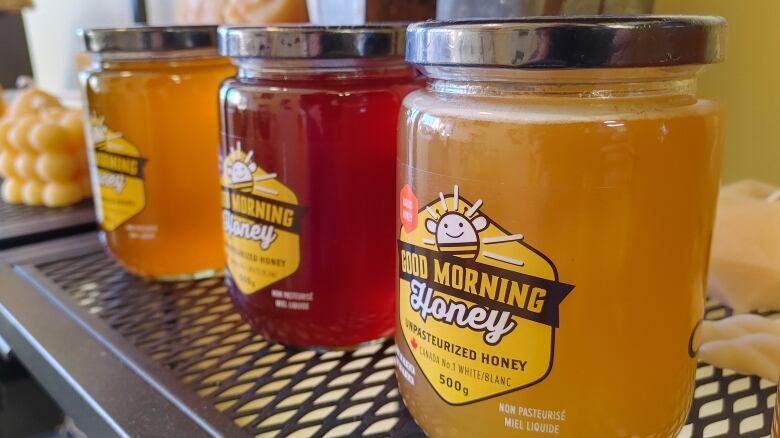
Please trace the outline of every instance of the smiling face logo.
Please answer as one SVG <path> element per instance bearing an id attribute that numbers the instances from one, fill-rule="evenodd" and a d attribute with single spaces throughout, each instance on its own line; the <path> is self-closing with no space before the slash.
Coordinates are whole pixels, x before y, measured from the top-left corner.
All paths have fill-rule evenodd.
<path id="1" fill-rule="evenodd" d="M 245 192 L 251 192 L 254 186 L 253 174 L 257 171 L 257 166 L 252 160 L 253 153 L 251 151 L 242 157 L 233 157 L 237 160 L 230 162 L 226 162 L 224 171 L 227 178 L 228 182 L 232 188 Z"/>
<path id="2" fill-rule="evenodd" d="M 90 118 L 90 130 L 91 138 L 92 142 L 96 144 L 105 142 L 107 138 L 107 134 L 108 130 L 104 123 L 104 117 L 99 117 L 93 114 Z"/>
<path id="3" fill-rule="evenodd" d="M 442 193 L 439 194 L 444 214 L 440 216 L 438 212 L 430 207 L 426 207 L 431 217 L 425 221 L 426 228 L 430 233 L 435 235 L 435 242 L 439 250 L 461 258 L 475 258 L 478 254 L 480 241 L 478 233 L 487 228 L 488 222 L 484 216 L 477 216 L 478 209 L 482 202 L 468 209 L 464 208 L 464 212 L 459 212 L 458 186 L 454 186 L 453 211 L 450 211 Z"/>

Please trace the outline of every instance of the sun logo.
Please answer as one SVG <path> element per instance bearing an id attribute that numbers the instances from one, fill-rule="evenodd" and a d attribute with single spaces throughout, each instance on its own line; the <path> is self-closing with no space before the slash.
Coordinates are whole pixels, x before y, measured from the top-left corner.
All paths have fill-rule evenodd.
<path id="1" fill-rule="evenodd" d="M 231 150 L 223 165 L 225 175 L 230 188 L 243 192 L 249 193 L 256 191 L 274 196 L 278 195 L 278 191 L 262 186 L 261 182 L 277 178 L 277 173 L 268 173 L 256 176 L 255 173 L 259 171 L 256 164 L 253 160 L 253 150 L 245 154 L 242 150 L 240 144 Z"/>
<path id="2" fill-rule="evenodd" d="M 439 251 L 464 259 L 475 259 L 480 254 L 484 257 L 520 267 L 524 266 L 524 261 L 489 251 L 480 251 L 480 245 L 494 245 L 503 243 L 523 240 L 522 234 L 481 238 L 479 233 L 488 228 L 489 223 L 486 217 L 480 214 L 479 210 L 484 203 L 480 198 L 470 206 L 460 202 L 459 187 L 455 184 L 450 205 L 443 192 L 439 192 L 439 198 L 441 210 L 426 206 L 426 210 L 430 216 L 425 222 L 426 230 L 434 235 L 435 239 L 424 239 L 423 243 L 427 245 L 435 245 Z"/>
<path id="3" fill-rule="evenodd" d="M 112 133 L 106 125 L 104 117 L 93 114 L 90 118 L 90 133 L 93 144 L 97 146 L 98 149 L 105 147 L 108 142 L 121 138 L 122 134 L 113 132 Z"/>
<path id="4" fill-rule="evenodd" d="M 429 206 L 425 208 L 432 217 L 425 221 L 426 229 L 435 236 L 435 242 L 440 251 L 462 258 L 474 259 L 478 254 L 480 242 L 479 232 L 487 228 L 488 222 L 484 216 L 477 215 L 482 202 L 478 201 L 469 208 L 463 207 L 463 212 L 460 211 L 458 189 L 456 184 L 451 206 L 448 205 L 442 192 L 439 193 L 440 203 L 443 211 L 440 213 Z"/>
<path id="5" fill-rule="evenodd" d="M 92 138 L 93 143 L 97 144 L 106 141 L 107 135 L 107 129 L 104 123 L 104 118 L 93 115 L 90 119 L 90 131 Z"/>

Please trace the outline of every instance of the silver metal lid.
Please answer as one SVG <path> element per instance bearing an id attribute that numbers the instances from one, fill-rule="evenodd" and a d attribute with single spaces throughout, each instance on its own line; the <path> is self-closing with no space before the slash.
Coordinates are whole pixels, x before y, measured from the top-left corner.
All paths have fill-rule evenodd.
<path id="1" fill-rule="evenodd" d="M 365 25 L 347 26 L 289 25 L 255 27 L 219 27 L 219 51 L 222 55 L 237 58 L 288 59 L 332 59 L 394 57 L 402 58 L 404 54 L 406 27 L 408 23 L 374 23 Z"/>
<path id="2" fill-rule="evenodd" d="M 641 15 L 629 16 L 532 17 L 520 19 L 438 22 L 432 21 L 412 24 L 408 27 L 406 60 L 413 64 L 439 66 L 473 66 L 515 68 L 606 68 L 668 66 L 717 63 L 723 60 L 726 22 L 722 17 L 698 16 L 668 16 Z"/>
<path id="3" fill-rule="evenodd" d="M 77 32 L 83 39 L 86 50 L 95 53 L 117 53 L 154 52 L 213 49 L 216 55 L 217 26 L 211 25 L 200 25 L 196 26 L 168 26 L 164 27 L 144 26 L 120 28 L 81 29 Z"/>

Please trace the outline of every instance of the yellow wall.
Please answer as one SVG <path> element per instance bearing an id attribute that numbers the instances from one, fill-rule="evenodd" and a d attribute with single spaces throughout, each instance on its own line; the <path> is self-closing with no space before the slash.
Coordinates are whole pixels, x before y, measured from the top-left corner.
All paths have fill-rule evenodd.
<path id="1" fill-rule="evenodd" d="M 746 178 L 752 178 L 780 184 L 780 0 L 656 0 L 656 13 L 722 15 L 728 20 L 726 63 L 713 66 L 703 72 L 699 83 L 701 96 L 715 99 L 723 103 L 727 113 L 727 137 L 723 173 L 723 183 Z"/>

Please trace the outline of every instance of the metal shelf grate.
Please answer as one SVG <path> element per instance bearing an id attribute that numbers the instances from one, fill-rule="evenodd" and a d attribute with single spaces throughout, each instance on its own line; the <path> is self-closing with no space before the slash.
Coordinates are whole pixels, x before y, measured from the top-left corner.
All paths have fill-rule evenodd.
<path id="1" fill-rule="evenodd" d="M 776 396 L 776 384 L 753 376 L 739 375 L 730 370 L 719 369 L 704 363 L 699 363 L 696 375 L 696 386 L 693 403 L 687 424 L 679 437 L 768 437 L 772 426 L 774 408 Z M 706 319 L 715 320 L 724 318 L 733 314 L 731 310 L 711 300 L 706 307 Z M 780 319 L 780 312 L 761 312 L 762 315 L 775 319 Z"/>
<path id="2" fill-rule="evenodd" d="M 32 207 L 21 205 L 16 205 L 10 204 L 0 201 L 0 217 L 2 217 L 4 221 L 18 222 L 28 220 L 33 220 L 45 209 L 41 207 Z"/>
<path id="3" fill-rule="evenodd" d="M 43 240 L 49 238 L 93 230 L 95 229 L 95 221 L 94 212 L 91 201 L 84 201 L 74 206 L 58 209 L 54 209 L 42 207 L 32 207 L 21 205 L 13 205 L 0 201 L 0 249 L 2 249 Z"/>
<path id="4" fill-rule="evenodd" d="M 31 272 L 78 303 L 78 308 L 99 318 L 146 356 L 159 364 L 247 433 L 256 436 L 344 436 L 349 435 L 414 437 L 423 435 L 403 406 L 394 379 L 394 347 L 388 341 L 351 352 L 318 352 L 287 349 L 253 334 L 234 310 L 221 279 L 174 283 L 151 283 L 125 273 L 99 249 L 84 254 L 33 264 Z M 768 437 L 775 398 L 775 384 L 700 364 L 697 373 L 697 386 L 690 418 L 680 437 L 748 436 Z M 707 314 L 710 319 L 725 318 L 731 311 L 714 303 L 708 303 Z"/>
<path id="5" fill-rule="evenodd" d="M 235 311 L 221 279 L 174 283 L 150 283 L 123 272 L 102 251 L 75 258 L 70 258 L 37 266 L 39 271 L 72 296 L 90 313 L 97 315 L 146 354 L 163 365 L 251 435 L 302 435 L 346 436 L 351 434 L 382 436 L 389 434 L 422 435 L 404 410 L 394 380 L 394 348 L 390 342 L 365 347 L 353 352 L 338 351 L 319 353 L 289 349 L 269 342 L 254 334 Z"/>

